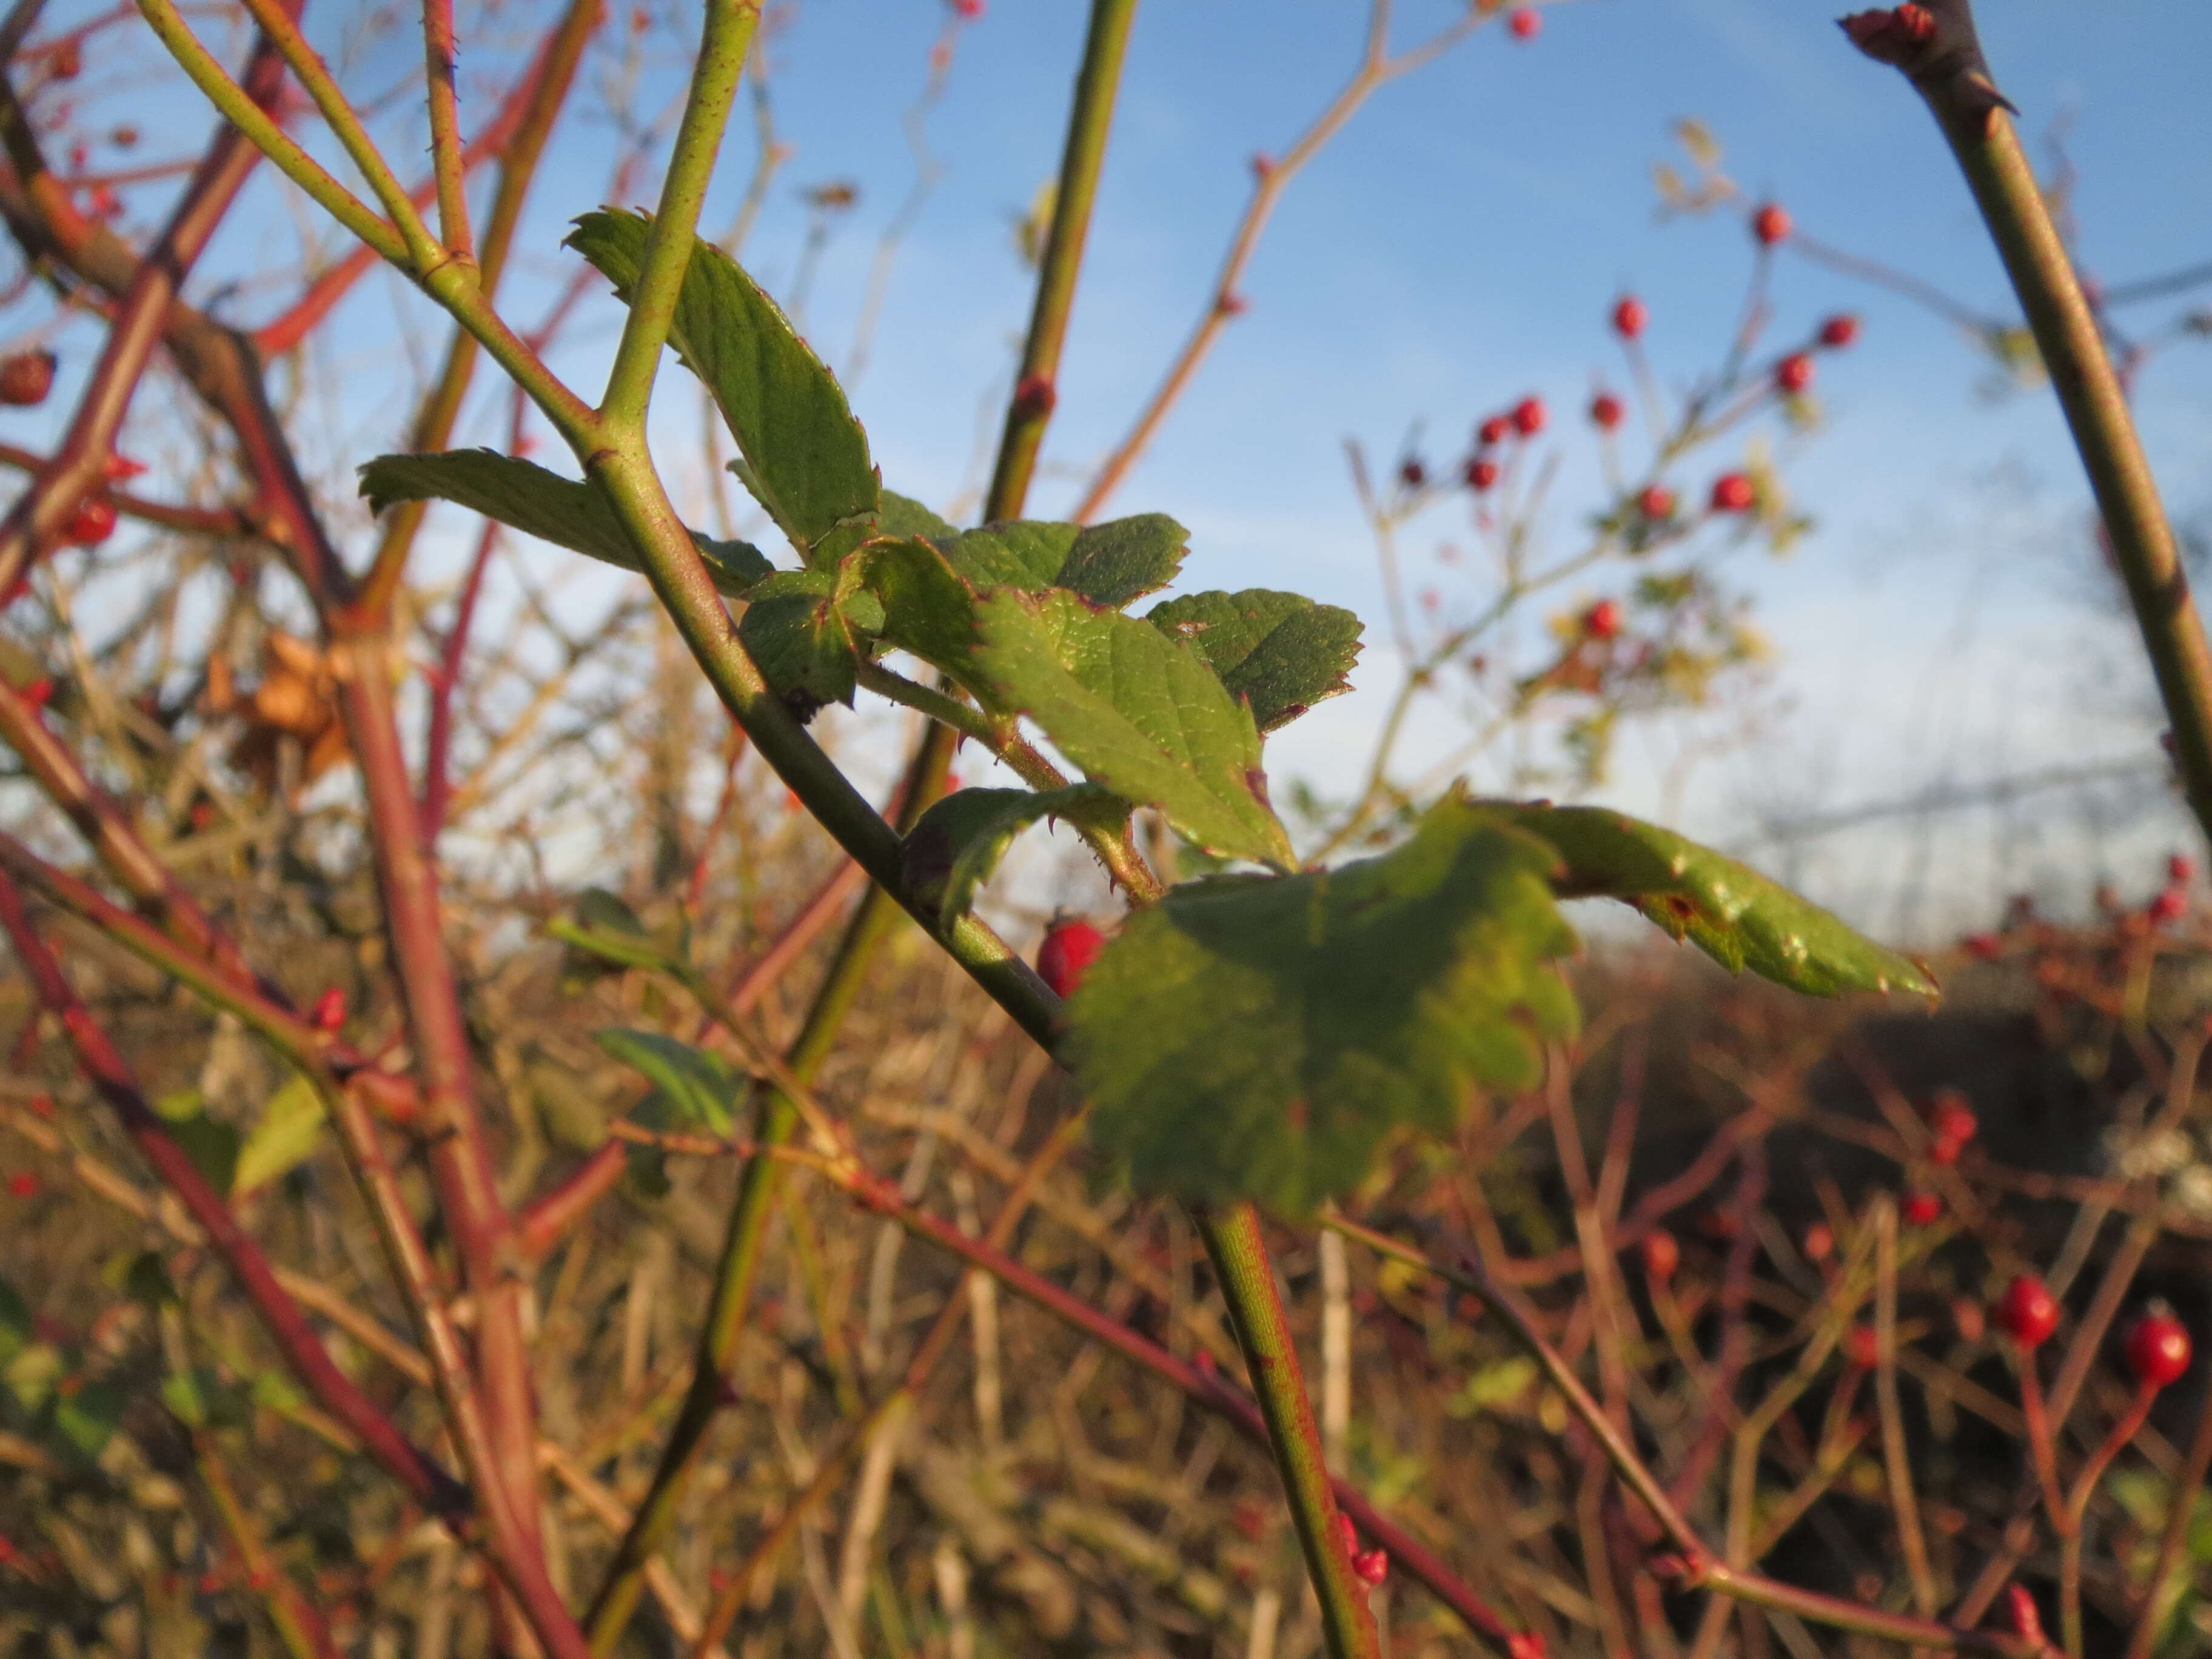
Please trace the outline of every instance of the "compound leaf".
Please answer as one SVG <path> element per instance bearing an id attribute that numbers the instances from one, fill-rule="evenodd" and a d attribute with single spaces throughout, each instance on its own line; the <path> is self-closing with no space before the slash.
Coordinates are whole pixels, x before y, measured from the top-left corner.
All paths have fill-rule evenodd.
<path id="1" fill-rule="evenodd" d="M 614 1027 L 593 1033 L 594 1041 L 612 1058 L 637 1070 L 655 1085 L 659 1097 L 679 1122 L 719 1135 L 730 1133 L 738 1096 L 746 1079 L 724 1056 L 659 1033 Z"/>
<path id="2" fill-rule="evenodd" d="M 1249 709 L 1228 694 L 1220 680 L 1189 646 L 1135 618 L 1092 606 L 1065 590 L 1035 595 L 1001 587 L 979 605 L 975 672 L 1000 705 L 1028 715 L 1087 777 L 1128 802 L 1158 805 L 1188 838 L 1211 853 L 1290 868 L 1296 861 L 1286 833 L 1267 803 L 1258 734 Z"/>
<path id="3" fill-rule="evenodd" d="M 1249 702 L 1258 729 L 1265 734 L 1287 723 L 1316 703 L 1349 690 L 1347 675 L 1360 649 L 1361 624 L 1353 612 L 1289 592 L 1250 588 L 1238 592 L 1206 592 L 1168 600 L 1148 612 L 1145 620 L 1192 645 L 1221 678 L 1231 694 Z"/>
<path id="4" fill-rule="evenodd" d="M 587 483 L 567 478 L 526 460 L 484 449 L 424 454 L 397 454 L 377 457 L 359 468 L 360 492 L 377 514 L 396 502 L 435 499 L 450 501 L 539 539 L 629 571 L 641 574 L 642 567 L 616 514 L 599 491 Z M 694 531 L 690 532 L 719 590 L 737 596 L 770 574 L 773 568 L 758 550 L 743 541 L 718 541 Z"/>
<path id="5" fill-rule="evenodd" d="M 1495 811 L 1556 849 L 1565 867 L 1557 888 L 1562 896 L 1607 896 L 1628 902 L 1678 940 L 1686 937 L 1732 974 L 1749 970 L 1803 994 L 1829 997 L 1856 990 L 1937 995 L 1937 983 L 1919 964 L 1862 936 L 1834 915 L 1747 866 L 1663 829 L 1603 808 L 1501 805 Z"/>
<path id="6" fill-rule="evenodd" d="M 738 444 L 739 477 L 796 546 L 807 556 L 839 524 L 876 514 L 880 488 L 863 432 L 836 381 L 775 303 L 726 252 L 696 237 L 668 337 L 684 362 L 707 386 Z M 612 282 L 618 296 L 627 302 L 641 268 L 652 221 L 644 213 L 604 210 L 579 218 L 566 242 Z"/>
<path id="7" fill-rule="evenodd" d="M 947 927 L 972 908 L 976 890 L 989 878 L 1016 837 L 1030 824 L 1048 817 L 1111 830 L 1128 817 L 1130 803 L 1095 785 L 1085 783 L 1049 791 L 972 787 L 955 791 L 929 807 L 903 841 L 902 856 L 907 876 L 920 893 L 937 905 L 940 927 Z"/>
<path id="8" fill-rule="evenodd" d="M 1430 809 L 1408 842 L 1378 858 L 1284 878 L 1233 876 L 1187 884 L 1133 917 L 1089 971 L 1070 1004 L 1072 1069 L 1092 1106 L 1092 1136 L 1135 1188 L 1207 1203 L 1249 1199 L 1280 1214 L 1300 1215 L 1361 1185 L 1387 1138 L 1403 1127 L 1449 1134 L 1472 1084 L 1524 1090 L 1541 1077 L 1540 1036 L 1571 1032 L 1577 1020 L 1572 994 L 1552 963 L 1575 943 L 1552 897 L 1552 851 L 1497 816 L 1455 796 Z"/>

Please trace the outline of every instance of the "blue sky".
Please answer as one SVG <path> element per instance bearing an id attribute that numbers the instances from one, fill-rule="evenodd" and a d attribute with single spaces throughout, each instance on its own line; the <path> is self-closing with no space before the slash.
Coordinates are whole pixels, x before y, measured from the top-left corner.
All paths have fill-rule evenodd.
<path id="1" fill-rule="evenodd" d="M 1381 617 L 1379 588 L 1342 459 L 1347 436 L 1384 453 L 1423 418 L 1443 459 L 1471 419 L 1534 389 L 1549 397 L 1569 453 L 1588 455 L 1577 410 L 1597 368 L 1619 375 L 1603 314 L 1623 285 L 1650 302 L 1653 360 L 1671 385 L 1715 362 L 1740 304 L 1747 245 L 1734 219 L 1656 221 L 1650 173 L 1679 117 L 1705 120 L 1745 188 L 1784 201 L 1809 234 L 1923 275 L 1980 308 L 2009 312 L 2002 276 L 1933 126 L 1900 79 L 1848 50 L 1827 7 L 1790 0 L 1567 0 L 1526 45 L 1496 27 L 1376 97 L 1285 198 L 1244 289 L 1249 302 L 1114 507 L 1172 512 L 1195 532 L 1188 576 L 1204 585 L 1291 586 Z M 1792 451 L 1791 487 L 1820 526 L 1787 561 L 1747 564 L 1780 665 L 1777 713 L 1755 757 L 1712 762 L 1682 811 L 1691 828 L 1747 845 L 1760 811 L 1838 805 L 2053 762 L 2143 756 L 2156 738 L 2117 619 L 2098 606 L 2078 468 L 2047 395 L 1985 396 L 1985 368 L 1948 325 L 1892 297 L 1786 258 L 1775 289 L 1781 335 L 1845 307 L 1867 319 L 1862 344 L 1822 365 L 1823 429 Z M 1065 511 L 1090 463 L 1117 437 L 1194 318 L 1249 187 L 1248 157 L 1284 147 L 1352 68 L 1365 11 L 1342 0 L 1182 4 L 1143 0 L 1034 512 Z M 1085 11 L 1074 0 L 993 0 L 960 37 L 948 95 L 927 124 L 943 179 L 900 253 L 870 368 L 853 392 L 890 484 L 943 504 L 973 478 L 979 422 L 992 423 L 1030 294 L 1010 222 L 1054 168 Z M 2113 283 L 2211 258 L 2212 131 L 2200 84 L 2212 52 L 2212 8 L 2140 0 L 1984 0 L 1985 44 L 2033 138 L 2066 117 L 2085 261 Z M 849 178 L 862 198 L 824 254 L 805 322 L 832 366 L 843 362 L 875 242 L 912 178 L 900 124 L 946 17 L 937 0 L 799 0 L 775 45 L 780 135 L 794 147 L 745 258 L 769 285 L 787 290 L 807 227 L 801 187 Z M 420 320 L 423 308 L 388 282 L 363 290 L 331 351 L 352 460 L 392 444 L 422 361 L 394 348 L 397 306 Z M 2177 510 L 2212 504 L 2212 357 L 2203 342 L 2159 359 L 2139 390 L 2146 441 Z M 564 220 L 600 199 L 610 142 L 603 126 L 563 129 L 526 224 L 517 294 L 549 291 Z M 1392 684 L 1395 662 L 1377 639 L 1348 697 L 1277 740 L 1275 766 L 1326 777 L 1356 757 Z M 737 121 L 707 221 L 726 222 L 753 157 L 750 126 Z M 1881 889 L 1899 848 L 1861 836 L 1828 879 Z M 1456 15 L 1446 0 L 1398 0 L 1395 38 L 1408 42 Z M 586 385 L 611 334 L 604 307 L 563 356 Z M 1656 775 L 1629 752 L 1612 798 L 1653 811 Z M 211 263 L 233 275 L 266 256 L 267 237 L 232 236 Z M 164 98 L 165 154 L 198 142 L 198 117 Z M 1410 535 L 1409 559 L 1464 528 L 1455 504 Z M 1954 884 L 1967 908 L 1984 902 L 1975 851 Z M 647 65 L 647 85 L 672 88 L 678 60 L 665 50 Z M 663 381 L 672 420 L 693 402 L 673 368 Z M 2155 811 L 2136 829 L 2154 839 L 2177 833 Z"/>

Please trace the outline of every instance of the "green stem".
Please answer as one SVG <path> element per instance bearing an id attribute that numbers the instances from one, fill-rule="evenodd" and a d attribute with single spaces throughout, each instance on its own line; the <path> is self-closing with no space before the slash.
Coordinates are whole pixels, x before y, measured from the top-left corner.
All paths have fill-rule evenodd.
<path id="1" fill-rule="evenodd" d="M 352 234 L 393 264 L 408 269 L 410 252 L 408 241 L 313 159 L 236 82 L 192 33 L 173 0 L 139 0 L 139 9 L 155 33 L 209 101 L 258 149 Z"/>
<path id="2" fill-rule="evenodd" d="M 760 12 L 760 0 L 708 0 L 699 57 L 599 414 L 614 438 L 642 434 L 646 410 L 693 246 L 696 224 Z"/>
<path id="3" fill-rule="evenodd" d="M 1075 89 L 1052 221 L 1019 371 L 1016 394 L 1011 402 L 984 514 L 987 522 L 1018 517 L 1056 398 L 1059 368 L 1137 0 L 1095 0 Z"/>
<path id="4" fill-rule="evenodd" d="M 1941 0 L 1936 34 L 1905 67 L 1928 105 L 1960 163 L 2014 289 L 2083 462 L 2117 565 L 2124 579 L 2172 728 L 2173 757 L 2193 811 L 2212 836 L 2212 655 L 2179 559 L 2176 541 L 2101 334 L 2005 105 L 1987 75 L 1967 0 Z"/>
<path id="5" fill-rule="evenodd" d="M 1340 1533 L 1338 1508 L 1294 1343 L 1254 1208 L 1243 1203 L 1225 1211 L 1197 1212 L 1195 1218 L 1219 1281 L 1234 1331 L 1248 1366 L 1320 1606 L 1331 1659 L 1381 1659 L 1379 1633 Z"/>
<path id="6" fill-rule="evenodd" d="M 637 1507 L 586 1620 L 587 1639 L 602 1659 L 617 1648 L 643 1590 L 645 1570 L 672 1525 L 705 1436 L 723 1402 L 763 1249 L 767 1226 L 780 1197 L 785 1171 L 781 1159 L 757 1152 L 748 1159 L 728 1220 L 705 1321 L 698 1339 L 693 1377 L 647 1491 Z M 804 1026 L 786 1058 L 786 1066 L 800 1086 L 807 1085 L 831 1050 L 893 916 L 889 903 L 864 903 L 849 927 Z M 758 1146 L 783 1146 L 800 1121 L 799 1105 L 783 1088 L 764 1089 L 754 1133 Z"/>

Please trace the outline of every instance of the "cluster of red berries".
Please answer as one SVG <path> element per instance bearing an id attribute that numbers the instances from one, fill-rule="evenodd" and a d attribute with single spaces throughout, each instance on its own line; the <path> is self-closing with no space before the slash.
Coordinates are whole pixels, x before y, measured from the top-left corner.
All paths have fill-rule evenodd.
<path id="1" fill-rule="evenodd" d="M 1462 477 L 1468 487 L 1478 493 L 1488 490 L 1498 482 L 1500 468 L 1489 452 L 1511 438 L 1530 438 L 1543 431 L 1549 415 L 1541 398 L 1532 394 L 1522 398 L 1509 411 L 1491 416 L 1481 422 L 1476 430 L 1476 450 L 1462 465 Z"/>
<path id="2" fill-rule="evenodd" d="M 1978 1120 L 1964 1095 L 1957 1090 L 1945 1089 L 1936 1096 L 1929 1115 L 1929 1125 L 1931 1133 L 1930 1161 L 1940 1165 L 1954 1165 L 1964 1149 L 1978 1133 Z"/>
<path id="3" fill-rule="evenodd" d="M 1095 925 L 1080 919 L 1057 921 L 1048 928 L 1039 948 L 1036 964 L 1037 972 L 1055 994 L 1063 999 L 1072 996 L 1106 945 L 1105 936 Z"/>
<path id="4" fill-rule="evenodd" d="M 1351 1563 L 1354 1576 L 1369 1589 L 1377 1588 L 1387 1579 L 1389 1565 L 1388 1553 L 1379 1547 L 1364 1551 L 1359 1548 L 1357 1530 L 1350 1517 L 1340 1512 L 1335 1516 L 1337 1534 L 1341 1547 Z"/>

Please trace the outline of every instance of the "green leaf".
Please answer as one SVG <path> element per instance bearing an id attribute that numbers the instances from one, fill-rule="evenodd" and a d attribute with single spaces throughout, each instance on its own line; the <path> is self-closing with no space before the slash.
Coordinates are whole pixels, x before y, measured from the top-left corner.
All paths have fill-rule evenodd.
<path id="1" fill-rule="evenodd" d="M 852 415 L 842 389 L 777 307 L 726 253 L 696 237 L 670 331 L 670 343 L 712 393 L 741 452 L 738 476 L 795 545 L 807 554 L 840 523 L 877 513 L 880 491 L 864 433 Z M 567 243 L 611 279 L 626 303 L 642 265 L 651 220 L 641 213 L 601 210 L 578 219 Z"/>
<path id="2" fill-rule="evenodd" d="M 576 898 L 571 916 L 555 919 L 548 924 L 548 933 L 570 946 L 572 955 L 619 969 L 639 968 L 659 970 L 684 958 L 688 947 L 688 928 L 680 921 L 668 935 L 653 933 L 626 901 L 603 888 L 586 886 Z"/>
<path id="3" fill-rule="evenodd" d="M 1267 733 L 1289 722 L 1316 703 L 1349 690 L 1347 675 L 1360 650 L 1361 623 L 1352 611 L 1316 603 L 1298 594 L 1251 588 L 1238 592 L 1206 592 L 1168 600 L 1146 613 L 1146 621 L 1190 643 L 1218 673 L 1232 695 L 1249 701 L 1259 731 Z"/>
<path id="4" fill-rule="evenodd" d="M 131 1396 L 122 1382 L 104 1377 L 89 1382 L 57 1400 L 53 1426 L 64 1442 L 88 1460 L 96 1459 L 118 1428 Z"/>
<path id="5" fill-rule="evenodd" d="M 204 1112 L 171 1122 L 167 1131 L 198 1170 L 219 1194 L 230 1192 L 241 1148 L 241 1136 L 233 1125 L 209 1117 Z"/>
<path id="6" fill-rule="evenodd" d="M 230 1188 L 233 1197 L 243 1196 L 281 1178 L 310 1158 L 319 1147 L 327 1126 L 323 1099 L 305 1075 L 295 1073 L 268 1099 L 239 1154 Z"/>
<path id="7" fill-rule="evenodd" d="M 860 587 L 860 571 L 849 557 L 834 568 L 777 573 L 749 592 L 747 609 L 738 624 L 740 637 L 763 676 L 781 696 L 803 694 L 815 703 L 852 703 L 857 666 L 885 623 L 882 601 Z"/>
<path id="8" fill-rule="evenodd" d="M 1651 824 L 1601 808 L 1501 805 L 1495 810 L 1556 849 L 1565 868 L 1557 888 L 1563 897 L 1607 896 L 1628 902 L 1678 940 L 1686 937 L 1732 974 L 1747 969 L 1808 995 L 1833 996 L 1851 991 L 1902 992 L 1935 997 L 1941 988 L 1921 965 L 1863 937 L 1837 917 L 1734 860 Z"/>
<path id="9" fill-rule="evenodd" d="M 1191 841 L 1212 852 L 1290 868 L 1296 861 L 1286 833 L 1267 805 L 1259 737 L 1249 710 L 1235 700 L 1192 647 L 1139 620 L 1092 607 L 1069 592 L 1030 595 L 1000 588 L 979 605 L 976 671 L 1002 705 L 1029 715 L 1089 779 L 1132 803 L 1158 805 Z"/>
<path id="10" fill-rule="evenodd" d="M 1548 885 L 1556 864 L 1548 847 L 1455 796 L 1430 809 L 1409 842 L 1382 857 L 1285 878 L 1232 876 L 1184 884 L 1132 919 L 1090 970 L 1070 1004 L 1072 1069 L 1092 1107 L 1093 1139 L 1135 1188 L 1206 1203 L 1250 1199 L 1279 1213 L 1300 1216 L 1362 1184 L 1389 1136 L 1406 1127 L 1447 1136 L 1455 1126 L 1471 1085 L 1528 1089 L 1543 1073 L 1540 1037 L 1571 1032 L 1577 1019 L 1571 993 L 1552 963 L 1575 944 Z"/>
<path id="11" fill-rule="evenodd" d="M 957 539 L 960 532 L 921 501 L 884 489 L 880 494 L 878 533 L 887 538 L 921 538 L 933 540 L 949 541 Z"/>
<path id="12" fill-rule="evenodd" d="M 643 569 L 615 511 L 597 489 L 521 459 L 484 449 L 429 454 L 398 454 L 378 457 L 359 468 L 360 492 L 377 514 L 397 501 L 447 500 L 544 541 L 635 574 Z M 719 590 L 735 597 L 769 574 L 774 568 L 758 550 L 743 541 L 717 541 L 693 530 L 690 533 Z"/>
<path id="13" fill-rule="evenodd" d="M 1096 604 L 1116 610 L 1173 580 L 1187 549 L 1188 532 L 1168 516 L 1153 513 L 1092 526 L 1029 520 L 1001 522 L 960 534 L 943 549 L 951 567 L 975 588 L 1010 585 L 1034 591 L 1056 587 L 1076 592 Z"/>
<path id="14" fill-rule="evenodd" d="M 613 1058 L 636 1069 L 653 1083 L 679 1120 L 688 1127 L 702 1127 L 716 1135 L 728 1135 L 733 1124 L 736 1099 L 746 1079 L 724 1056 L 659 1033 L 617 1027 L 593 1033 L 594 1041 Z"/>
<path id="15" fill-rule="evenodd" d="M 847 558 L 842 568 L 879 603 L 881 645 L 908 652 L 977 691 L 972 655 L 977 639 L 975 627 L 976 594 L 966 579 L 955 570 L 940 548 L 927 538 L 871 541 Z"/>
<path id="16" fill-rule="evenodd" d="M 1109 831 L 1127 820 L 1129 803 L 1088 782 L 1042 793 L 1018 789 L 968 788 L 955 791 L 930 806 L 903 841 L 902 855 L 906 875 L 919 893 L 937 906 L 940 927 L 947 927 L 972 908 L 976 890 L 990 876 L 1018 835 L 1041 818 L 1054 817 Z"/>

